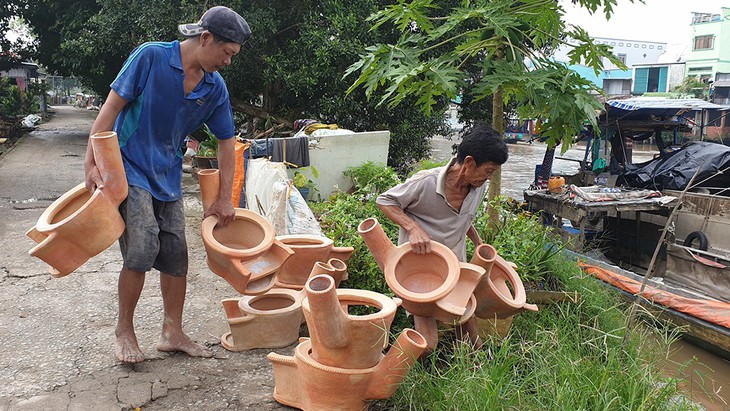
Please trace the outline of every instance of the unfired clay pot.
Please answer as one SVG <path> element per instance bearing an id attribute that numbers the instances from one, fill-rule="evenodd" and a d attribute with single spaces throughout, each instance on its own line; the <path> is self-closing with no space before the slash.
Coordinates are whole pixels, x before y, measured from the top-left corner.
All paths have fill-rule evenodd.
<path id="1" fill-rule="evenodd" d="M 482 278 L 474 292 L 477 301 L 476 316 L 485 319 L 504 319 L 523 311 L 538 311 L 538 306 L 526 303 L 526 294 L 524 286 L 512 263 L 508 262 L 501 257 L 491 245 L 482 244 L 476 248 L 471 263 L 481 266 L 489 270 L 487 275 Z"/>
<path id="2" fill-rule="evenodd" d="M 369 218 L 360 223 L 358 230 L 385 276 L 386 282 L 396 295 L 403 299 L 403 307 L 412 314 L 422 316 L 433 317 L 446 322 L 460 322 L 468 315 L 470 301 L 474 290 L 484 273 L 484 269 L 473 264 L 461 263 L 451 250 L 438 242 L 431 241 L 431 252 L 427 254 L 416 254 L 408 242 L 397 247 L 389 240 L 376 218 Z"/>
<path id="3" fill-rule="evenodd" d="M 393 346 L 377 365 L 362 369 L 350 369 L 328 366 L 319 363 L 312 357 L 313 349 L 310 339 L 302 339 L 296 348 L 294 357 L 271 353 L 266 357 L 273 363 L 275 382 L 274 397 L 279 403 L 307 411 L 354 411 L 367 410 L 370 400 L 389 398 L 394 393 L 415 361 L 425 348 L 425 341 L 419 333 L 411 329 L 404 329 Z"/>
<path id="4" fill-rule="evenodd" d="M 262 295 L 252 296 L 245 296 L 239 299 L 224 299 L 222 302 L 231 331 L 221 336 L 221 343 L 224 348 L 230 351 L 241 351 L 259 348 L 271 348 L 284 347 L 296 342 L 299 336 L 299 329 L 304 320 L 301 304 L 306 292 L 302 290 L 274 288 Z M 336 274 L 337 269 L 327 263 L 317 262 L 311 271 L 310 276 L 325 274 L 329 275 Z"/>
<path id="5" fill-rule="evenodd" d="M 335 247 L 332 240 L 326 237 L 311 235 L 282 235 L 275 238 L 294 251 L 294 255 L 285 262 L 277 276 L 277 286 L 282 287 L 302 290 L 308 278 L 312 267 L 318 261 L 327 261 L 331 258 L 336 258 L 346 263 L 354 251 L 353 247 Z"/>
<path id="6" fill-rule="evenodd" d="M 206 261 L 211 271 L 227 280 L 239 293 L 250 295 L 263 294 L 275 285 L 276 275 L 281 266 L 294 252 L 275 239 L 273 228 L 268 220 L 250 210 L 235 208 L 235 219 L 225 227 L 217 227 L 217 216 L 209 216 L 202 221 L 202 238 L 207 254 Z M 217 197 L 220 183 L 219 169 L 207 169 L 199 171 L 199 179 L 204 210 L 212 204 Z"/>
<path id="7" fill-rule="evenodd" d="M 50 265 L 50 274 L 55 277 L 62 277 L 74 271 L 89 259 L 111 246 L 124 232 L 125 224 L 117 208 L 127 196 L 128 188 L 116 132 L 95 133 L 90 138 L 95 160 L 102 178 L 102 186 L 91 193 L 85 188 L 85 184 L 81 183 L 64 194 L 55 201 L 43 212 L 35 226 L 25 233 L 39 244 L 30 250 L 29 254 L 42 260 Z"/>
<path id="8" fill-rule="evenodd" d="M 302 293 L 294 290 L 274 288 L 265 294 L 256 296 L 247 296 L 240 299 L 223 299 L 222 303 L 227 316 L 230 332 L 224 334 L 221 338 L 221 344 L 227 351 L 241 351 L 259 348 L 272 348 L 285 347 L 296 342 L 299 336 L 299 328 L 302 322 L 301 301 L 303 297 Z"/>
<path id="9" fill-rule="evenodd" d="M 312 359 L 323 365 L 348 369 L 361 369 L 375 366 L 381 359 L 383 349 L 387 346 L 389 329 L 401 300 L 370 291 L 350 289 L 336 289 L 333 278 L 325 274 L 310 278 L 305 287 L 306 297 L 301 304 L 312 341 Z M 376 311 L 370 314 L 356 315 L 348 312 L 358 306 Z"/>

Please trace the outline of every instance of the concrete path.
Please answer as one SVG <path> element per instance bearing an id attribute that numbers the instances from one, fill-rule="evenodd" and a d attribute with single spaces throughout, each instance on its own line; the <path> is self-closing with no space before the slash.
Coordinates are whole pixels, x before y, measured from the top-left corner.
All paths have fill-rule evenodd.
<path id="1" fill-rule="evenodd" d="M 165 410 L 200 409 L 271 410 L 288 409 L 277 404 L 272 397 L 274 382 L 272 369 L 265 357 L 270 349 L 231 354 L 220 346 L 219 337 L 229 329 L 219 300 L 238 296 L 233 288 L 207 268 L 199 232 L 202 213 L 198 187 L 189 174 L 183 176 L 190 256 L 190 269 L 183 327 L 192 338 L 213 348 L 216 357 L 209 359 L 191 358 L 184 355 L 156 352 L 155 347 L 162 320 L 162 305 L 157 272 L 150 272 L 136 312 L 137 337 L 147 360 L 134 366 L 117 363 L 112 349 L 117 307 L 117 277 L 122 263 L 116 244 L 66 277 L 54 279 L 47 272 L 47 265 L 26 253 L 36 244 L 24 234 L 56 198 L 83 180 L 83 159 L 88 133 L 96 113 L 70 107 L 54 107 L 56 114 L 51 120 L 23 138 L 16 147 L 0 159 L 0 410 L 117 410 L 124 409 Z M 290 355 L 294 346 L 274 351 Z"/>

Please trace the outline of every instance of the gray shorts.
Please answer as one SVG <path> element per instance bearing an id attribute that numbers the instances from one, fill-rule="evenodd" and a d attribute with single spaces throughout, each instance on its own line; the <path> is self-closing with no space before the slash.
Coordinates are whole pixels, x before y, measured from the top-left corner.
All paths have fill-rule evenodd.
<path id="1" fill-rule="evenodd" d="M 146 272 L 154 268 L 161 272 L 174 276 L 186 276 L 188 269 L 188 254 L 185 233 L 185 219 L 182 199 L 171 202 L 165 202 L 157 200 L 147 191 L 139 187 L 129 186 L 128 198 L 120 204 L 119 211 L 126 224 L 125 230 L 119 241 L 125 269 L 140 272 Z"/>

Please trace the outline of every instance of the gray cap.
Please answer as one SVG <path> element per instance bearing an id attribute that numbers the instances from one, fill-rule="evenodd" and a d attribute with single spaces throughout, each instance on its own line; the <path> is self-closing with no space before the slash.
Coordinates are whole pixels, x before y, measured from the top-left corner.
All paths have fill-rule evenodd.
<path id="1" fill-rule="evenodd" d="M 233 42 L 245 45 L 251 36 L 251 31 L 249 26 L 245 20 L 239 14 L 227 7 L 223 6 L 217 6 L 211 8 L 205 12 L 197 23 L 183 24 L 178 26 L 180 33 L 187 37 L 197 36 L 201 34 L 206 30 Z"/>

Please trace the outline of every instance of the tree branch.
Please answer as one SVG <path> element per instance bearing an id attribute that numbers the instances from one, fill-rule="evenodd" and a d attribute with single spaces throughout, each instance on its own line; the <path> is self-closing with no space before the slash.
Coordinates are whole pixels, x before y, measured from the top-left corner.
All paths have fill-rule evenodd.
<path id="1" fill-rule="evenodd" d="M 250 104 L 244 102 L 234 98 L 230 97 L 231 106 L 233 110 L 246 114 L 250 116 L 264 119 L 271 118 L 276 122 L 280 124 L 286 125 L 288 127 L 293 127 L 293 121 L 280 117 L 278 114 L 269 112 L 260 107 Z"/>

